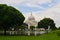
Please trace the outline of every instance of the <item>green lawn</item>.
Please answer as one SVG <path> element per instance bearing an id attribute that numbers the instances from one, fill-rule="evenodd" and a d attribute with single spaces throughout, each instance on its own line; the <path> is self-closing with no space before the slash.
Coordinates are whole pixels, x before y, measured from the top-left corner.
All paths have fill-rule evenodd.
<path id="1" fill-rule="evenodd" d="M 36 36 L 0 36 L 0 40 L 60 40 L 60 36 L 57 35 L 56 32 L 50 32 L 50 33 L 42 35 Z"/>

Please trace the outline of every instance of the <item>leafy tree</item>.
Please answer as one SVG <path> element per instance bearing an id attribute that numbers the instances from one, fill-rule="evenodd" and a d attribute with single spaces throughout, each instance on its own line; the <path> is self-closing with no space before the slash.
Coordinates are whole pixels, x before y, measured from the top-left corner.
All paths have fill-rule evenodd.
<path id="1" fill-rule="evenodd" d="M 32 31 L 34 27 L 35 29 L 35 26 L 30 26 L 30 28 Z"/>
<path id="2" fill-rule="evenodd" d="M 5 4 L 0 4 L 0 27 L 4 29 L 4 33 L 6 36 L 6 30 L 10 28 L 11 27 L 19 26 L 22 25 L 23 22 L 25 18 L 20 11 L 19 11 L 15 8 L 11 6 L 9 6 Z"/>
<path id="3" fill-rule="evenodd" d="M 60 30 L 60 26 L 59 28 L 56 29 Z"/>
<path id="4" fill-rule="evenodd" d="M 59 28 L 60 30 L 60 27 Z"/>
<path id="5" fill-rule="evenodd" d="M 21 29 L 25 29 L 26 28 L 27 30 L 28 25 L 25 23 L 24 23 L 20 26 L 22 27 L 18 27 Z"/>
<path id="6" fill-rule="evenodd" d="M 23 22 L 23 26 L 25 26 L 26 30 L 28 28 L 28 24 L 24 23 Z"/>
<path id="7" fill-rule="evenodd" d="M 20 29 L 24 30 L 25 28 L 25 26 L 23 25 L 21 25 Z"/>
<path id="8" fill-rule="evenodd" d="M 48 27 L 49 25 L 51 29 L 56 29 L 55 23 L 54 23 L 53 19 L 47 18 L 43 18 L 45 19 L 40 20 L 40 22 L 38 22 L 38 28 L 43 28 L 48 29 Z"/>

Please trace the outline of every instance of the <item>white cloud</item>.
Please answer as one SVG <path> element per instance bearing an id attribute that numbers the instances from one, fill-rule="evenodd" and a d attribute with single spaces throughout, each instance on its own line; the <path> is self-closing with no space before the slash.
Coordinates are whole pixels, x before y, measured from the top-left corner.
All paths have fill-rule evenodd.
<path id="1" fill-rule="evenodd" d="M 17 5 L 23 2 L 25 0 L 0 0 L 0 4 L 4 4 L 13 5 Z"/>
<path id="2" fill-rule="evenodd" d="M 25 1 L 32 3 L 45 3 L 51 1 L 49 0 L 0 0 L 0 3 L 13 3 L 18 4 L 22 2 L 27 2 Z"/>
<path id="3" fill-rule="evenodd" d="M 23 4 L 29 7 L 36 7 L 43 8 L 39 6 L 41 4 L 48 3 L 49 3 L 53 0 L 25 0 L 27 1 L 23 1 L 27 3 Z M 40 4 L 38 5 L 36 4 Z"/>
<path id="4" fill-rule="evenodd" d="M 22 3 L 27 6 L 32 7 L 37 7 L 38 5 L 36 4 L 48 3 L 46 2 L 51 2 L 51 0 L 2 0 L 4 1 L 0 0 L 0 5 L 2 3 L 3 4 L 14 5 L 18 5 Z"/>
<path id="5" fill-rule="evenodd" d="M 52 18 L 55 22 L 57 27 L 59 27 L 60 25 L 60 0 L 56 5 L 52 7 L 45 10 L 39 11 L 37 11 L 33 12 L 33 14 L 37 21 L 39 21 L 45 17 Z M 24 16 L 28 17 L 30 15 L 28 13 Z"/>
<path id="6" fill-rule="evenodd" d="M 26 5 L 28 7 L 38 7 L 38 5 L 26 2 L 28 3 L 24 4 L 24 7 Z"/>
<path id="7" fill-rule="evenodd" d="M 27 2 L 32 3 L 37 3 L 41 4 L 44 3 L 51 2 L 51 0 L 27 0 Z"/>

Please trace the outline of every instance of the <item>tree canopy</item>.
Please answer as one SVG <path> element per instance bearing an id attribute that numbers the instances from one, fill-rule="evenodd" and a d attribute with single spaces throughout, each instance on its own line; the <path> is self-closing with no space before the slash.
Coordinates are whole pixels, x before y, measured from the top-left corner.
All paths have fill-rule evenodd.
<path id="1" fill-rule="evenodd" d="M 53 19 L 47 18 L 45 18 L 41 20 L 38 22 L 38 28 L 43 28 L 48 29 L 48 27 L 49 25 L 51 29 L 55 29 L 56 27 Z"/>
<path id="2" fill-rule="evenodd" d="M 9 6 L 5 4 L 0 4 L 0 27 L 4 29 L 5 32 L 8 28 L 12 27 L 17 26 L 23 25 L 22 24 L 25 18 L 20 11 L 19 11 L 15 8 L 11 6 Z"/>

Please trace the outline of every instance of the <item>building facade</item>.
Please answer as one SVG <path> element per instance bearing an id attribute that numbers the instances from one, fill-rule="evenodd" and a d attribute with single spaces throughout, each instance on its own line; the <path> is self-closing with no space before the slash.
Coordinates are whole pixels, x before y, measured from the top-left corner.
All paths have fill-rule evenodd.
<path id="1" fill-rule="evenodd" d="M 33 13 L 31 13 L 27 20 L 26 19 L 25 23 L 28 24 L 28 29 L 30 29 L 30 26 L 34 26 L 36 28 L 38 23 L 35 19 L 33 15 L 31 14 Z"/>

